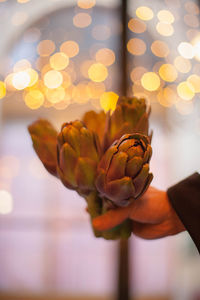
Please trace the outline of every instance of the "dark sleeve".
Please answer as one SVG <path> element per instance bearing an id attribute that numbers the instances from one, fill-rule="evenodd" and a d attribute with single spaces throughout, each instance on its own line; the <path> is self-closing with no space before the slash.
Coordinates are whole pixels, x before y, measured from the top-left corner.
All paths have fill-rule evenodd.
<path id="1" fill-rule="evenodd" d="M 194 174 L 168 189 L 167 192 L 169 199 L 174 209 L 190 235 L 197 247 L 200 253 L 200 174 L 194 172 Z"/>

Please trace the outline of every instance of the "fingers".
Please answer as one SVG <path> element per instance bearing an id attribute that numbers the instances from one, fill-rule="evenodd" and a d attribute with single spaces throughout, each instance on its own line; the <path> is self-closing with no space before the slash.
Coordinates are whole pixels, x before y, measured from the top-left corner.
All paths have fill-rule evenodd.
<path id="1" fill-rule="evenodd" d="M 160 224 L 143 224 L 138 222 L 134 222 L 133 220 L 133 226 L 132 230 L 135 235 L 144 239 L 156 239 L 164 237 L 171 235 L 174 235 L 181 232 L 171 226 L 170 222 L 166 221 Z"/>
<path id="2" fill-rule="evenodd" d="M 108 211 L 108 212 L 101 216 L 94 218 L 92 223 L 93 223 L 94 228 L 99 231 L 103 231 L 106 230 L 111 229 L 120 224 L 124 221 L 129 217 L 129 212 L 130 208 L 128 207 L 124 207 L 126 208 L 119 208 Z"/>

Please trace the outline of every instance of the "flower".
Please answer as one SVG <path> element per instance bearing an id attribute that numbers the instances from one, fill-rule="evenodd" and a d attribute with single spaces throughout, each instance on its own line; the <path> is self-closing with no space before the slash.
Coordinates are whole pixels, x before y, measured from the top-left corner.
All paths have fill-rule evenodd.
<path id="1" fill-rule="evenodd" d="M 120 139 L 113 143 L 103 156 L 99 164 L 98 169 L 96 183 L 97 189 L 102 197 L 106 197 L 118 206 L 127 206 L 134 199 L 136 199 L 144 193 L 148 187 L 153 177 L 151 173 L 149 173 L 149 162 L 152 152 L 149 139 L 146 135 L 138 134 L 127 134 L 121 137 Z"/>

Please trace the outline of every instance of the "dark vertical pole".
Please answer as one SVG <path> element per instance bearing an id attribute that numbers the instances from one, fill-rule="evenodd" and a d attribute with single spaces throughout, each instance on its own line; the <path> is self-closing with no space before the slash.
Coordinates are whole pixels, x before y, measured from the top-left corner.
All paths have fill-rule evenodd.
<path id="1" fill-rule="evenodd" d="M 121 44 L 121 67 L 122 73 L 121 88 L 121 92 L 123 96 L 126 96 L 127 94 L 127 1 L 129 0 L 121 0 L 121 21 L 122 25 Z"/>
<path id="2" fill-rule="evenodd" d="M 129 244 L 128 240 L 124 239 L 125 240 L 120 240 L 119 244 L 118 255 L 119 259 L 118 260 L 118 293 L 117 300 L 129 300 Z M 122 24 L 121 47 L 121 95 L 126 96 L 127 94 L 127 39 L 127 1 L 129 0 L 121 0 L 121 16 Z"/>

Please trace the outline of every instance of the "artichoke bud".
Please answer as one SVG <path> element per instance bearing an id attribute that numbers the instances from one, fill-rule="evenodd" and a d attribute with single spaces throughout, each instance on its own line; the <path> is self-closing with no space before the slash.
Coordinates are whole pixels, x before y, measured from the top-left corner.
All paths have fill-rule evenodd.
<path id="1" fill-rule="evenodd" d="M 153 177 L 151 173 L 149 173 L 149 162 L 152 152 L 149 139 L 147 136 L 138 133 L 136 134 L 127 134 L 123 136 L 115 142 L 112 145 L 103 156 L 99 164 L 97 173 L 96 184 L 97 189 L 102 197 L 105 197 L 111 200 L 117 206 L 128 206 L 132 200 L 141 196 L 148 187 Z"/>
<path id="2" fill-rule="evenodd" d="M 128 97 L 119 97 L 116 108 L 112 115 L 110 117 L 109 123 L 107 127 L 107 132 L 104 138 L 104 149 L 106 150 L 115 140 L 119 139 L 122 135 L 127 134 L 140 133 L 148 136 L 148 128 L 149 126 L 148 119 L 150 111 L 147 107 L 145 99 L 139 99 L 135 97 L 130 98 Z"/>
<path id="3" fill-rule="evenodd" d="M 40 119 L 31 124 L 28 128 L 30 134 L 32 139 L 33 145 L 34 148 L 38 156 L 42 162 L 45 168 L 53 175 L 57 176 L 57 132 L 48 120 Z"/>
<path id="4" fill-rule="evenodd" d="M 94 181 L 96 176 L 96 171 L 99 160 L 100 154 L 100 149 L 98 143 L 98 139 L 96 135 L 85 127 L 81 121 L 73 121 L 75 122 L 66 123 L 62 126 L 61 131 L 58 136 L 58 173 L 60 178 L 66 187 L 76 190 L 81 194 L 86 195 L 95 189 Z"/>

